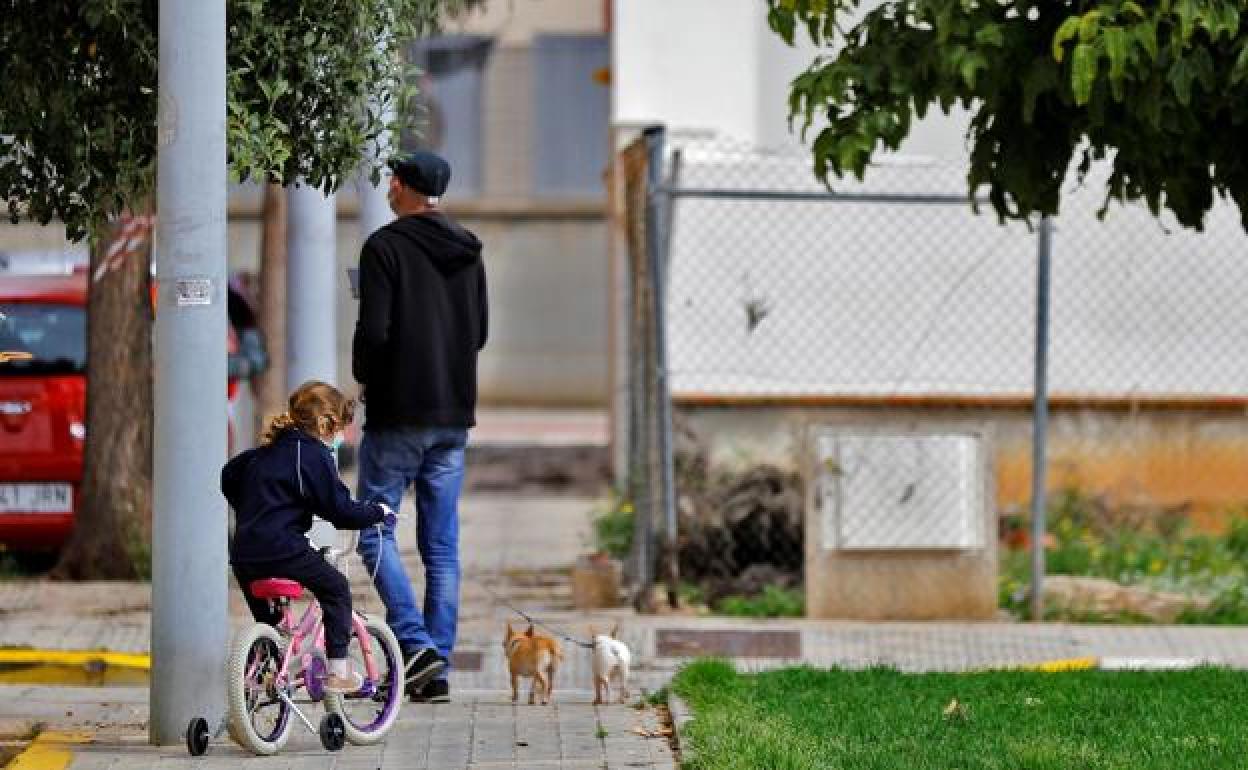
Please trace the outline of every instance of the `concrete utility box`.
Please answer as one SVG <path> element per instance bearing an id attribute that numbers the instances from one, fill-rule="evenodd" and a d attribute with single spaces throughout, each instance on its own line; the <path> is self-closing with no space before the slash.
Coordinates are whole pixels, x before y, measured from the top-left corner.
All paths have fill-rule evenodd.
<path id="1" fill-rule="evenodd" d="M 997 564 L 992 455 L 986 431 L 925 425 L 920 431 L 886 427 L 818 426 L 811 433 L 806 522 L 806 589 L 809 617 L 884 620 L 955 619 L 991 619 L 997 614 Z"/>

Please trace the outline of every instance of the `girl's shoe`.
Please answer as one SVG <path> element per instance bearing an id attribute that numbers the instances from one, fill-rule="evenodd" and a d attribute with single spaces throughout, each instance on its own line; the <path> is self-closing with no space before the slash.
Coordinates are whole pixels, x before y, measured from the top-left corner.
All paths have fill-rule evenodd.
<path id="1" fill-rule="evenodd" d="M 325 681 L 324 690 L 329 693 L 342 695 L 354 693 L 362 689 L 364 683 L 363 678 L 359 673 L 352 672 L 346 677 L 338 677 L 331 674 Z"/>

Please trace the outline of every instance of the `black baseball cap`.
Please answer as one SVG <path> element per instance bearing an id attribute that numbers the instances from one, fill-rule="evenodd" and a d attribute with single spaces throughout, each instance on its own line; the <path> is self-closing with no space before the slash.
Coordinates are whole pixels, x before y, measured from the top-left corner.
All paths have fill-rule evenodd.
<path id="1" fill-rule="evenodd" d="M 399 153 L 390 158 L 387 164 L 397 178 L 406 186 L 423 195 L 433 198 L 439 198 L 445 193 L 451 177 L 451 169 L 447 161 L 435 153 L 423 151 Z"/>

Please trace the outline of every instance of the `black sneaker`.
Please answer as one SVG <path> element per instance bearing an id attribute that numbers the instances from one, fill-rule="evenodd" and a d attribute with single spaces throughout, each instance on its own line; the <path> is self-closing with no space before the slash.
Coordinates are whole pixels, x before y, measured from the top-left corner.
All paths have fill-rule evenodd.
<path id="1" fill-rule="evenodd" d="M 411 701 L 415 703 L 450 703 L 449 682 L 444 679 L 434 679 L 416 691 L 409 690 Z"/>
<path id="2" fill-rule="evenodd" d="M 445 670 L 446 662 L 433 648 L 425 647 L 413 651 L 405 652 L 405 677 L 406 687 L 409 693 L 419 690 Z"/>

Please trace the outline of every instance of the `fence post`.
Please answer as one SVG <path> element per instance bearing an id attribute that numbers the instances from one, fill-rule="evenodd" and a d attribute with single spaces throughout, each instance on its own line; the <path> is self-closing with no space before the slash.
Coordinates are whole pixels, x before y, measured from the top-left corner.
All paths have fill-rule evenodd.
<path id="1" fill-rule="evenodd" d="M 646 165 L 648 158 L 643 138 L 636 138 L 619 156 L 619 165 L 624 174 L 624 202 L 628 263 L 628 415 L 628 496 L 633 508 L 633 535 L 628 567 L 632 602 L 639 612 L 651 610 L 652 555 L 650 505 L 647 497 L 650 486 L 647 480 L 649 439 L 647 362 L 650 358 L 646 307 L 648 290 L 646 248 Z"/>
<path id="2" fill-rule="evenodd" d="M 1044 620 L 1043 583 L 1045 572 L 1046 501 L 1048 406 L 1047 373 L 1048 357 L 1052 221 L 1045 215 L 1040 221 L 1038 239 L 1035 364 L 1033 403 L 1032 522 L 1031 616 L 1036 623 Z"/>
<path id="3" fill-rule="evenodd" d="M 651 320 L 653 325 L 654 357 L 655 444 L 659 475 L 657 480 L 651 477 L 650 481 L 659 483 L 657 501 L 663 515 L 664 531 L 660 562 L 667 589 L 668 604 L 674 608 L 679 606 L 678 530 L 675 505 L 672 446 L 672 423 L 667 353 L 665 277 L 670 233 L 672 197 L 664 187 L 663 172 L 665 156 L 666 130 L 662 125 L 649 127 L 645 132 L 648 158 L 647 169 L 646 249 L 650 274 Z"/>

